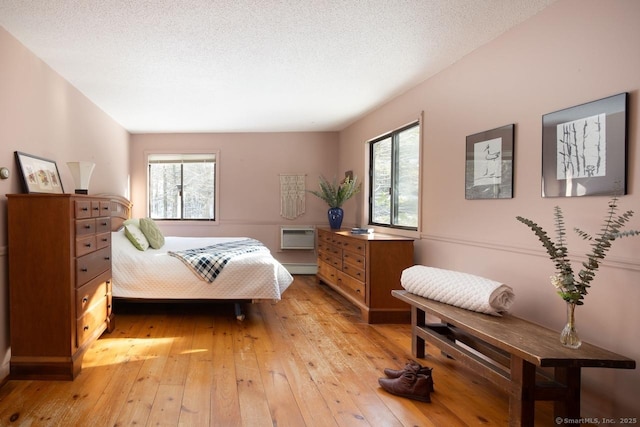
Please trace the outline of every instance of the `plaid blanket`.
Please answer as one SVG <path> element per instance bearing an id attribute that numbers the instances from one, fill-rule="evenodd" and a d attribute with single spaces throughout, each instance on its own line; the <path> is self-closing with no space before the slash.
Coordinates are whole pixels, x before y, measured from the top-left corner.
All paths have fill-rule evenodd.
<path id="1" fill-rule="evenodd" d="M 178 258 L 182 261 L 204 280 L 210 283 L 220 274 L 224 266 L 233 258 L 245 254 L 255 252 L 270 252 L 260 241 L 248 238 L 243 240 L 227 242 L 213 245 L 201 248 L 178 251 L 167 251 L 168 255 Z"/>

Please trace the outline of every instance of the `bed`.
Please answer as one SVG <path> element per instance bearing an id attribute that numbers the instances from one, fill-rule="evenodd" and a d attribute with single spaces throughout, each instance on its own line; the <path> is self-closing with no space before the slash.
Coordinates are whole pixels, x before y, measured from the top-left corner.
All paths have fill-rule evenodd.
<path id="1" fill-rule="evenodd" d="M 235 303 L 236 318 L 243 320 L 240 303 L 261 300 L 280 300 L 283 293 L 293 281 L 293 276 L 271 254 L 261 243 L 247 237 L 187 237 L 163 236 L 164 244 L 158 249 L 138 250 L 125 233 L 124 226 L 130 215 L 130 202 L 125 198 L 110 196 L 112 208 L 112 295 L 117 299 L 143 301 L 226 301 Z M 233 247 L 251 242 L 256 250 L 236 251 L 217 273 L 211 282 L 203 278 L 189 266 L 182 255 L 188 250 L 208 247 L 217 248 L 228 246 Z"/>

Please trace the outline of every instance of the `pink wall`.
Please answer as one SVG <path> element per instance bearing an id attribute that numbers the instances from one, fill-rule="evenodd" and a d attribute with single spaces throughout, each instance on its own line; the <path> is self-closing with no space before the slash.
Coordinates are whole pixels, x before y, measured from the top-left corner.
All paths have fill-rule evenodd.
<path id="1" fill-rule="evenodd" d="M 0 379 L 8 372 L 8 329 L 5 194 L 20 191 L 12 151 L 19 150 L 57 160 L 67 193 L 74 189 L 65 161 L 94 160 L 97 164 L 90 191 L 127 194 L 129 172 L 135 216 L 146 215 L 144 151 L 211 148 L 220 152 L 221 184 L 220 224 L 188 226 L 163 223 L 166 232 L 185 235 L 253 235 L 276 249 L 279 225 L 326 225 L 326 205 L 309 195 L 306 214 L 293 222 L 279 218 L 278 173 L 307 173 L 307 189 L 315 186 L 320 173 L 330 177 L 351 169 L 360 177 L 366 176 L 366 140 L 417 118 L 424 112 L 422 229 L 416 242 L 416 262 L 483 275 L 513 285 L 517 295 L 514 313 L 558 330 L 563 326 L 564 307 L 547 280 L 554 269 L 533 235 L 514 219 L 517 214 L 531 217 L 549 228 L 554 204 L 561 204 L 569 222 L 594 231 L 599 225 L 607 198 L 544 199 L 540 198 L 541 118 L 543 114 L 625 91 L 631 92 L 629 138 L 629 194 L 621 199 L 622 208 L 640 212 L 638 161 L 638 88 L 640 84 L 640 25 L 640 1 L 560 0 L 546 10 L 337 134 L 325 133 L 135 135 L 131 136 L 113 121 L 6 32 L 0 28 L 0 118 L 0 166 L 10 166 L 12 177 L 0 183 Z M 640 345 L 635 328 L 640 322 L 637 304 L 640 299 L 640 238 L 617 241 L 577 317 L 582 338 L 640 361 Z M 506 200 L 466 201 L 464 197 L 464 142 L 467 135 L 511 123 L 516 123 L 514 199 Z M 640 416 L 636 403 L 640 382 L 640 371 L 584 370 L 583 416 Z M 366 224 L 366 205 L 364 193 L 345 204 L 347 226 Z M 282 262 L 306 262 L 313 259 L 313 254 L 275 254 Z M 586 253 L 587 246 L 571 236 L 570 253 Z M 640 218 L 633 219 L 634 228 L 640 228 Z"/>
<path id="2" fill-rule="evenodd" d="M 90 193 L 109 192 L 125 195 L 128 188 L 129 155 L 128 150 L 128 133 L 3 29 L 0 28 L 0 142 L 0 166 L 8 167 L 12 173 L 9 179 L 0 181 L 0 380 L 8 374 L 9 357 L 6 211 L 6 194 L 21 192 L 20 182 L 14 159 L 14 151 L 21 151 L 56 161 L 66 193 L 74 192 L 74 183 L 65 162 L 76 160 L 89 160 L 97 163 L 90 185 Z"/>
<path id="3" fill-rule="evenodd" d="M 569 229 L 576 225 L 597 233 L 605 212 L 607 197 L 541 198 L 541 115 L 622 92 L 630 92 L 629 119 L 628 194 L 619 201 L 622 208 L 636 211 L 631 228 L 640 229 L 640 175 L 638 170 L 640 51 L 637 44 L 640 39 L 640 2 L 632 0 L 601 1 L 595 0 L 560 0 L 531 19 L 469 55 L 447 69 L 350 126 L 340 134 L 340 167 L 355 167 L 360 176 L 366 168 L 366 147 L 362 142 L 418 117 L 424 110 L 422 229 L 416 243 L 417 263 L 474 273 L 513 285 L 516 293 L 515 314 L 560 331 L 565 319 L 564 303 L 555 293 L 548 277 L 555 271 L 534 234 L 514 219 L 518 214 L 536 220 L 553 234 L 553 207 L 558 204 L 563 208 Z M 578 330 L 584 340 L 640 361 L 640 342 L 636 328 L 640 323 L 640 238 L 617 240 L 604 266 L 598 273 L 584 305 L 577 309 Z M 514 199 L 506 200 L 464 200 L 465 136 L 511 123 L 516 123 Z M 583 388 L 583 416 L 640 417 L 637 398 L 640 387 L 640 371 L 585 369 Z M 578 264 L 586 258 L 578 256 L 589 251 L 588 244 L 571 235 L 568 249 Z M 362 200 L 362 221 L 366 220 L 366 208 Z"/>
<path id="4" fill-rule="evenodd" d="M 293 221 L 280 217 L 280 174 L 306 174 L 306 189 L 317 189 L 318 176 L 322 174 L 330 178 L 337 173 L 335 160 L 338 156 L 338 134 L 333 132 L 299 133 L 286 133 L 184 134 L 134 134 L 131 138 L 131 164 L 132 200 L 134 204 L 134 216 L 141 217 L 147 215 L 146 174 L 146 152 L 206 152 L 210 150 L 219 152 L 220 210 L 217 224 L 202 222 L 160 222 L 159 225 L 166 235 L 199 236 L 247 236 L 259 239 L 269 247 L 277 259 L 284 263 L 315 263 L 315 254 L 311 251 L 279 251 L 280 244 L 279 235 L 281 225 L 327 225 L 327 205 L 312 195 L 306 194 L 306 212 Z"/>

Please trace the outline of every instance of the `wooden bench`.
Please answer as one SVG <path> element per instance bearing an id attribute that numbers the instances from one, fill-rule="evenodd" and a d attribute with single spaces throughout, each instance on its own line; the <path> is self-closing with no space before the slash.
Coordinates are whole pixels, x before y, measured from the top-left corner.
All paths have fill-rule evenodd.
<path id="1" fill-rule="evenodd" d="M 580 419 L 581 368 L 589 367 L 635 369 L 635 361 L 584 342 L 579 349 L 564 348 L 559 341 L 559 331 L 552 330 L 510 315 L 498 317 L 475 312 L 427 299 L 403 290 L 392 290 L 393 296 L 411 305 L 412 341 L 412 354 L 418 358 L 425 358 L 425 342 L 429 342 L 454 359 L 468 366 L 506 391 L 509 396 L 509 417 L 511 426 L 534 426 L 535 400 L 554 400 L 554 415 L 559 418 Z M 440 319 L 441 323 L 426 323 L 426 313 Z M 553 375 L 548 374 L 539 368 L 553 368 Z"/>

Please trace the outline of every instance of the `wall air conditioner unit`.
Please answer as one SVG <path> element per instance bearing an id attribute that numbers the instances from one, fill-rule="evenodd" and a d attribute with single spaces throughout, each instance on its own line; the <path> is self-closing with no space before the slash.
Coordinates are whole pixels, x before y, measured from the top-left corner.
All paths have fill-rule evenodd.
<path id="1" fill-rule="evenodd" d="M 311 250 L 315 249 L 315 228 L 310 226 L 288 227 L 283 226 L 281 229 L 281 249 L 285 250 Z"/>

